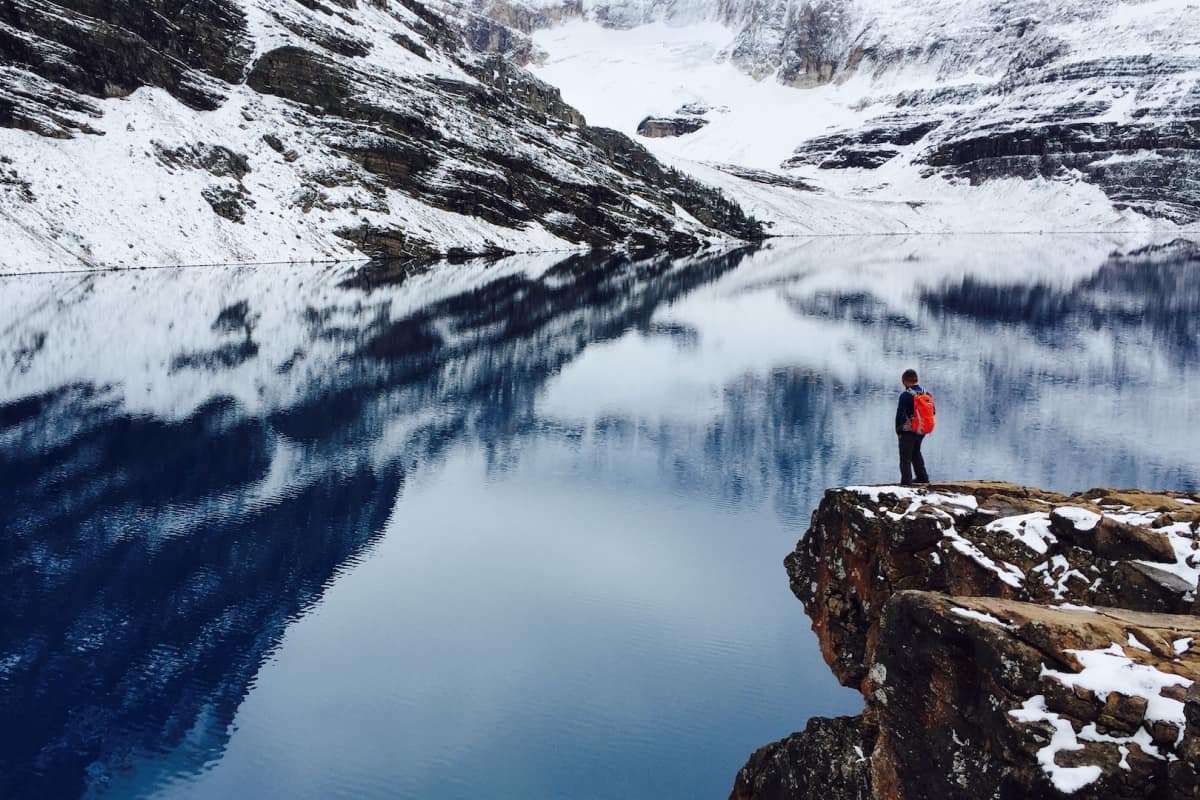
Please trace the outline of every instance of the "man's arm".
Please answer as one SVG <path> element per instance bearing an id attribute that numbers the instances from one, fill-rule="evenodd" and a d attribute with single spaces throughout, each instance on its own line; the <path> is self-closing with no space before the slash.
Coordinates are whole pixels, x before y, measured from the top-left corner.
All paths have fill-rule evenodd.
<path id="1" fill-rule="evenodd" d="M 910 421 L 914 412 L 914 406 L 912 396 L 909 392 L 905 391 L 900 395 L 897 408 L 895 426 L 897 434 L 904 432 L 906 426 Z"/>

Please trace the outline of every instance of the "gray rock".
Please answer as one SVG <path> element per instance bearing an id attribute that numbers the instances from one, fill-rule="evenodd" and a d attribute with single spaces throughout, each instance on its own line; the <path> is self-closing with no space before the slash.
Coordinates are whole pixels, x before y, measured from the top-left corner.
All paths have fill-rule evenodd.
<path id="1" fill-rule="evenodd" d="M 681 136 L 696 132 L 709 124 L 706 119 L 696 116 L 677 116 L 673 117 L 647 117 L 640 122 L 637 129 L 638 134 L 647 138 L 664 138 Z"/>
<path id="2" fill-rule="evenodd" d="M 872 799 L 869 755 L 873 744 L 873 733 L 865 726 L 861 717 L 840 717 L 832 719 L 813 718 L 803 732 L 795 733 L 780 741 L 764 746 L 754 753 L 737 775 L 729 800 L 868 800 Z"/>

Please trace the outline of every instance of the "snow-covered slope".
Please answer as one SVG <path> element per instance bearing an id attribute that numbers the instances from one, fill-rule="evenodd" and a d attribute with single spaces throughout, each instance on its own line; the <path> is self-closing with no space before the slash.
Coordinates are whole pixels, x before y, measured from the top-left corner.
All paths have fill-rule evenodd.
<path id="1" fill-rule="evenodd" d="M 679 0 L 661 3 L 539 3 L 556 8 L 515 15 L 499 0 L 475 7 L 529 30 L 537 74 L 554 84 L 593 121 L 633 134 L 645 116 L 701 118 L 707 125 L 681 138 L 644 140 L 655 153 L 735 192 L 752 212 L 775 221 L 775 232 L 1096 229 L 1192 226 L 1200 219 L 1200 4 L 1193 0 L 1114 2 L 1050 0 L 817 0 Z M 775 171 L 821 191 L 730 177 L 709 168 L 728 164 Z"/>
<path id="2" fill-rule="evenodd" d="M 754 237 L 755 229 L 734 205 L 661 166 L 643 148 L 615 132 L 590 128 L 554 89 L 503 59 L 473 50 L 469 29 L 413 0 L 304 0 L 117 0 L 102 5 L 76 0 L 18 0 L 0 5 L 0 241 L 0 263 L 6 271 L 89 265 L 291 260 L 569 249 L 588 246 L 687 247 L 717 237 Z"/>

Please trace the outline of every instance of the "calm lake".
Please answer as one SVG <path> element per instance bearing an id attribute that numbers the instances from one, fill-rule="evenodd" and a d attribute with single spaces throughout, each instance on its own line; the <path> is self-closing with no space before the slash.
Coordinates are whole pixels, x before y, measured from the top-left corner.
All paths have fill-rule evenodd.
<path id="1" fill-rule="evenodd" d="M 827 486 L 895 481 L 894 411 L 901 370 L 914 365 L 939 404 L 938 430 L 924 446 L 933 479 L 999 478 L 1068 492 L 1104 485 L 1200 490 L 1200 245 L 1179 242 L 1140 246 L 1109 237 L 821 238 L 679 260 L 541 256 L 437 267 L 407 276 L 318 265 L 0 278 L 0 798 L 723 798 L 752 750 L 802 727 L 810 716 L 857 712 L 860 698 L 833 681 L 782 566 Z"/>

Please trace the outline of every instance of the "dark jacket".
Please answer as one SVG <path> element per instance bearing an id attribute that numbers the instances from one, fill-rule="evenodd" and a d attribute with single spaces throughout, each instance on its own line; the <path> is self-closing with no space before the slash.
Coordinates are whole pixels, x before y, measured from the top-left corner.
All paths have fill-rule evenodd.
<path id="1" fill-rule="evenodd" d="M 913 397 L 918 394 L 923 394 L 924 390 L 918 385 L 914 385 L 900 394 L 897 408 L 895 425 L 897 435 L 908 431 L 909 423 L 915 412 Z"/>

